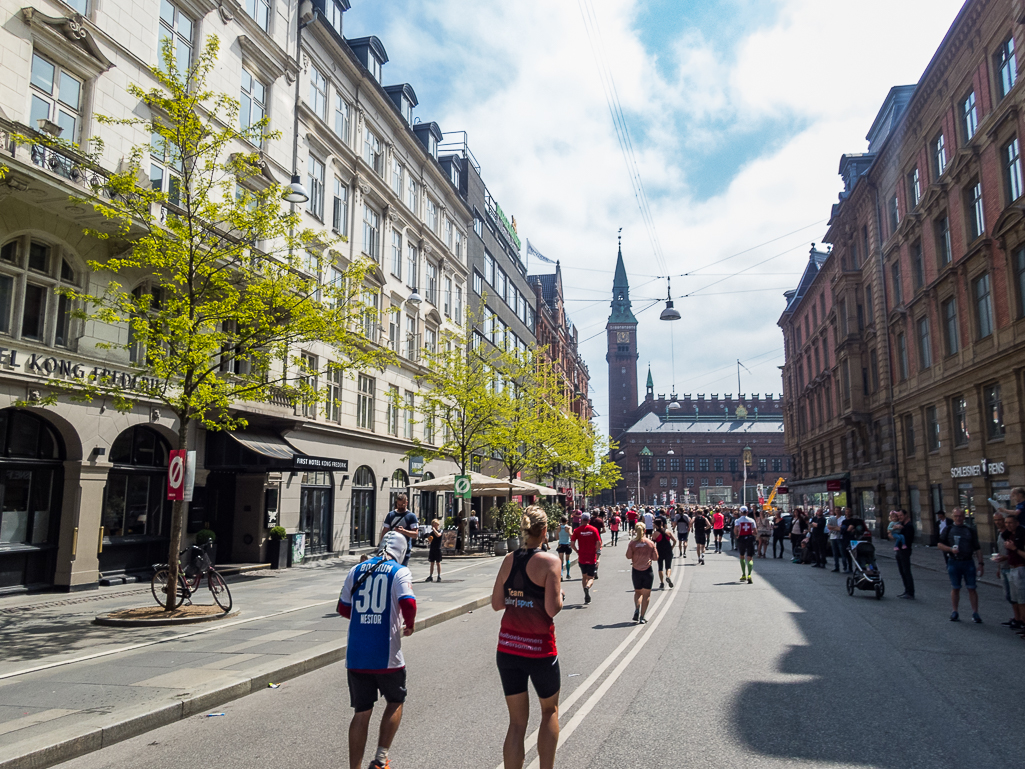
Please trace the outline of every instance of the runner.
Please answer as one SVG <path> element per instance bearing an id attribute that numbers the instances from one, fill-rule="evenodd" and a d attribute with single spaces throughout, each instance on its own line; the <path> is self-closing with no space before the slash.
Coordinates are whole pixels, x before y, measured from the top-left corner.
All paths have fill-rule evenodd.
<path id="1" fill-rule="evenodd" d="M 430 575 L 425 581 L 430 582 L 434 581 L 433 575 L 436 567 L 438 574 L 436 582 L 441 582 L 441 570 L 442 554 L 441 550 L 442 538 L 441 520 L 436 518 L 431 521 L 431 530 L 429 536 L 430 541 L 428 554 L 430 570 Z"/>
<path id="2" fill-rule="evenodd" d="M 688 544 L 691 521 L 690 516 L 686 513 L 685 508 L 680 507 L 674 519 L 677 527 L 677 536 L 680 555 L 684 558 L 688 557 L 686 553 Z"/>
<path id="3" fill-rule="evenodd" d="M 621 523 L 621 519 L 617 511 L 613 510 L 610 515 L 610 520 L 609 527 L 611 534 L 611 546 L 617 546 L 620 527 Z"/>
<path id="4" fill-rule="evenodd" d="M 504 768 L 523 769 L 525 749 L 524 743 L 529 717 L 528 679 L 540 700 L 541 716 L 538 739 L 538 752 L 541 769 L 553 769 L 559 733 L 558 708 L 561 679 L 553 618 L 563 609 L 559 564 L 553 556 L 539 551 L 539 545 L 547 539 L 547 516 L 541 507 L 534 505 L 524 511 L 522 526 L 523 547 L 505 557 L 494 586 L 491 603 L 494 611 L 503 611 L 496 660 L 509 714 L 509 726 L 503 748 Z"/>
<path id="5" fill-rule="evenodd" d="M 654 529 L 654 515 L 651 508 L 649 507 L 645 509 L 643 516 L 643 521 L 646 531 L 646 535 L 649 539 L 652 537 Z"/>
<path id="6" fill-rule="evenodd" d="M 704 556 L 707 543 L 707 535 L 711 526 L 703 510 L 699 510 L 695 514 L 692 520 L 692 526 L 695 536 L 696 552 L 699 565 L 705 565 Z"/>
<path id="7" fill-rule="evenodd" d="M 338 613 L 349 620 L 346 662 L 350 700 L 354 713 L 349 729 L 349 769 L 361 769 L 373 709 L 380 692 L 387 704 L 379 730 L 378 747 L 368 769 L 385 769 L 389 766 L 388 753 L 400 723 L 406 694 L 406 674 L 400 639 L 413 633 L 416 605 L 410 570 L 399 563 L 406 553 L 408 543 L 399 532 L 387 532 L 377 556 L 355 566 L 348 572 L 337 606 Z"/>
<path id="8" fill-rule="evenodd" d="M 573 551 L 570 543 L 572 532 L 566 516 L 560 517 L 560 524 L 558 532 L 558 545 L 557 550 L 560 560 L 560 566 L 564 565 L 565 569 L 565 578 L 570 579 L 571 555 Z"/>
<path id="9" fill-rule="evenodd" d="M 578 557 L 578 565 L 581 575 L 585 605 L 591 602 L 590 591 L 597 569 L 598 559 L 602 544 L 601 537 L 597 529 L 589 523 L 589 515 L 585 512 L 581 517 L 581 526 L 572 532 L 571 544 Z"/>
<path id="10" fill-rule="evenodd" d="M 714 553 L 722 553 L 722 541 L 724 532 L 725 520 L 723 513 L 718 509 L 713 516 Z"/>
<path id="11" fill-rule="evenodd" d="M 741 516 L 735 521 L 734 528 L 737 535 L 737 541 L 742 572 L 741 582 L 753 583 L 752 577 L 753 573 L 753 560 L 755 555 L 757 526 L 755 520 L 747 516 L 748 508 L 743 505 L 740 509 Z"/>
<path id="12" fill-rule="evenodd" d="M 675 540 L 672 534 L 668 529 L 666 519 L 660 517 L 656 522 L 656 530 L 654 538 L 658 556 L 660 590 L 665 589 L 665 583 L 668 582 L 670 588 L 674 587 L 671 577 L 671 572 Z"/>
<path id="13" fill-rule="evenodd" d="M 626 513 L 626 519 L 628 523 L 628 527 L 631 534 L 637 522 L 638 516 L 636 509 L 630 508 Z"/>
<path id="14" fill-rule="evenodd" d="M 637 523 L 634 529 L 633 537 L 626 550 L 626 556 L 632 563 L 632 582 L 634 589 L 634 597 L 635 611 L 633 617 L 634 622 L 640 624 L 646 624 L 645 614 L 648 607 L 654 577 L 651 564 L 658 556 L 656 545 L 645 536 L 645 530 L 642 523 Z"/>
<path id="15" fill-rule="evenodd" d="M 395 509 L 387 514 L 380 535 L 381 543 L 388 532 L 395 531 L 405 536 L 407 545 L 406 550 L 401 560 L 403 566 L 408 566 L 409 559 L 411 554 L 411 543 L 419 536 L 419 521 L 416 515 L 408 510 L 408 499 L 406 495 L 400 493 L 395 500 Z"/>

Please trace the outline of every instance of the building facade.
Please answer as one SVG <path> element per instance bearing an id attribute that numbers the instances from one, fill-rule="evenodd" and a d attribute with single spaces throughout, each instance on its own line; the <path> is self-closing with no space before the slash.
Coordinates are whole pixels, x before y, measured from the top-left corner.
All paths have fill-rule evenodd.
<path id="1" fill-rule="evenodd" d="M 170 513 L 166 498 L 167 457 L 178 425 L 157 404 L 141 401 L 128 413 L 117 413 L 109 402 L 78 403 L 62 398 L 55 407 L 27 407 L 55 378 L 70 379 L 96 369 L 114 374 L 130 389 L 135 372 L 128 350 L 97 346 L 127 340 L 128 328 L 75 320 L 70 305 L 54 291 L 64 285 L 99 292 L 107 278 L 86 265 L 113 257 L 112 244 L 83 234 L 98 222 L 90 206 L 71 203 L 71 197 L 91 194 L 104 169 L 88 167 L 75 151 L 40 150 L 14 143 L 13 136 L 46 131 L 84 147 L 100 129 L 96 114 L 128 118 L 139 106 L 127 87 L 153 88 L 160 41 L 171 38 L 180 64 L 193 62 L 211 34 L 220 37 L 221 49 L 209 86 L 240 99 L 244 120 L 266 118 L 280 136 L 242 150 L 263 152 L 265 176 L 283 184 L 296 173 L 308 192 L 303 224 L 341 242 L 311 259 L 311 276 L 323 281 L 361 254 L 376 263 L 365 288 L 373 309 L 365 330 L 373 343 L 394 350 L 397 358 L 385 371 L 359 372 L 350 380 L 331 376 L 334 351 L 321 344 L 302 351 L 327 397 L 315 407 L 279 402 L 235 407 L 250 427 L 230 433 L 195 433 L 189 441 L 198 451 L 195 496 L 188 513 L 188 530 L 214 529 L 220 561 L 262 562 L 269 527 L 277 523 L 304 537 L 309 555 L 329 554 L 371 545 L 395 494 L 406 491 L 415 473 L 451 473 L 449 462 L 422 464 L 403 457 L 415 436 L 432 443 L 431 425 L 418 417 L 417 381 L 423 348 L 431 348 L 445 330 L 460 330 L 469 274 L 465 248 L 474 217 L 451 172 L 437 160 L 441 129 L 434 123 L 413 123 L 416 95 L 410 85 L 384 86 L 388 54 L 378 38 L 345 39 L 342 26 L 348 0 L 217 2 L 206 0 L 72 1 L 42 0 L 33 8 L 2 2 L 0 41 L 6 75 L 0 85 L 0 137 L 7 174 L 0 184 L 0 452 L 0 591 L 52 586 L 70 591 L 130 578 L 166 558 Z M 140 127 L 104 125 L 103 167 L 110 169 L 151 138 Z M 174 168 L 152 153 L 147 161 L 153 185 L 173 185 Z M 438 499 L 414 496 L 414 504 L 429 516 Z M 117 275 L 122 284 L 142 283 L 146 275 Z M 423 294 L 423 302 L 408 301 L 415 290 Z"/>
<path id="2" fill-rule="evenodd" d="M 982 541 L 993 541 L 989 497 L 1006 502 L 1010 489 L 1025 477 L 1023 390 L 1025 369 L 1025 221 L 1021 206 L 1023 186 L 1019 143 L 1023 130 L 1020 48 L 1023 37 L 1023 5 L 1016 0 L 969 0 L 963 7 L 917 85 L 892 89 L 870 132 L 868 153 L 841 159 L 844 190 L 832 212 L 827 240 L 834 247 L 811 282 L 811 292 L 826 295 L 834 307 L 820 336 L 831 338 L 837 354 L 831 364 L 835 412 L 812 425 L 810 383 L 799 376 L 809 366 L 809 340 L 799 332 L 813 303 L 793 297 L 781 321 L 787 348 L 788 440 L 795 462 L 829 434 L 842 437 L 842 470 L 851 472 L 853 500 L 863 514 L 901 505 L 909 510 L 924 534 L 935 537 L 934 513 L 962 507 L 976 521 Z M 876 475 L 874 497 L 858 495 L 854 475 Z M 802 477 L 813 476 L 816 466 L 801 464 Z"/>

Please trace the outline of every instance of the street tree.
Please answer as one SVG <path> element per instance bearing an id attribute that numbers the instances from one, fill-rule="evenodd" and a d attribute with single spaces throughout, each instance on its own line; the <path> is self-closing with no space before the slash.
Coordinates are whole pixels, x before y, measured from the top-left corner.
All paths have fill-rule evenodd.
<path id="1" fill-rule="evenodd" d="M 584 459 L 575 464 L 572 471 L 581 491 L 586 498 L 616 486 L 622 478 L 621 467 L 611 458 L 620 445 L 608 436 L 598 433 L 591 423 L 581 425 L 580 438 L 582 444 L 580 453 Z"/>
<path id="2" fill-rule="evenodd" d="M 188 450 L 191 426 L 198 425 L 209 431 L 243 428 L 247 422 L 238 405 L 284 399 L 293 404 L 321 399 L 316 374 L 299 350 L 312 343 L 325 343 L 334 349 L 332 370 L 382 368 L 390 356 L 364 336 L 365 263 L 336 264 L 330 280 L 322 280 L 331 245 L 301 226 L 300 213 L 282 208 L 282 187 L 265 179 L 259 154 L 245 149 L 274 138 L 264 122 L 240 126 L 238 101 L 206 87 L 218 55 L 219 41 L 212 35 L 190 69 L 179 71 L 170 40 L 164 42 L 161 66 L 151 69 L 158 85 L 148 90 L 133 84 L 128 90 L 146 109 L 148 117 L 98 116 L 101 125 L 144 131 L 153 140 L 134 149 L 100 194 L 87 202 L 104 218 L 104 225 L 89 233 L 121 249 L 117 256 L 88 265 L 107 281 L 94 293 L 63 289 L 78 306 L 78 318 L 129 328 L 127 339 L 97 346 L 128 351 L 136 386 L 129 392 L 113 380 L 100 378 L 65 382 L 61 391 L 79 399 L 109 398 L 119 410 L 131 410 L 138 402 L 159 403 L 177 417 L 177 449 Z M 175 500 L 171 515 L 166 610 L 173 609 L 186 504 Z M 149 156 L 165 159 L 170 180 L 150 180 Z M 103 143 L 94 138 L 92 160 L 99 167 Z"/>

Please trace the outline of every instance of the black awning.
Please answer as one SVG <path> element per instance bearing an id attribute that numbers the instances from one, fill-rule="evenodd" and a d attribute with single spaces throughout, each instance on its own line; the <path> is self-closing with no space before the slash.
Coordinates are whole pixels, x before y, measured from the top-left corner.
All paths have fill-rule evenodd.
<path id="1" fill-rule="evenodd" d="M 213 470 L 232 470 L 246 472 L 285 471 L 289 472 L 322 471 L 348 472 L 348 460 L 335 457 L 318 457 L 305 454 L 278 434 L 267 430 L 207 432 L 205 468 Z"/>
<path id="2" fill-rule="evenodd" d="M 292 463 L 295 456 L 302 454 L 279 435 L 270 432 L 254 431 L 228 431 L 227 435 L 246 449 L 271 460 Z"/>

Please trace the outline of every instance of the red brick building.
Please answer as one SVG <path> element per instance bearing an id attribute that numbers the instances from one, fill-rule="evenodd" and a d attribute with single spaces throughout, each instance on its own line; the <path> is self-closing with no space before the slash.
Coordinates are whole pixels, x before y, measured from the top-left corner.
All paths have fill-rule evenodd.
<path id="1" fill-rule="evenodd" d="M 842 474 L 856 509 L 869 518 L 897 505 L 908 508 L 925 534 L 933 534 L 933 513 L 962 506 L 976 519 L 982 540 L 993 539 L 987 496 L 1002 498 L 1025 478 L 1022 395 L 1025 385 L 1025 219 L 1020 142 L 1025 132 L 1025 92 L 1020 78 L 1025 11 L 1022 0 L 970 0 L 965 3 L 917 85 L 893 88 L 869 133 L 868 153 L 843 156 L 840 168 L 845 187 L 833 209 L 826 241 L 834 247 L 806 272 L 779 322 L 786 342 L 785 388 L 788 448 L 796 468 L 792 488 L 815 491 L 824 475 Z"/>

